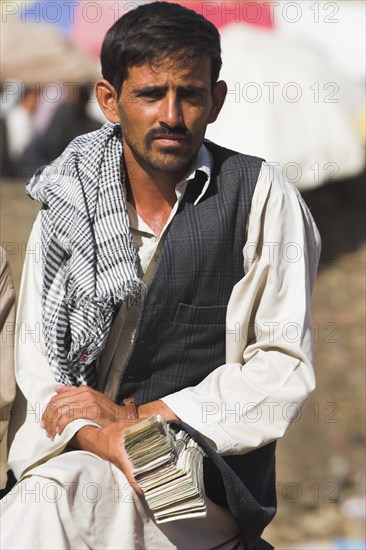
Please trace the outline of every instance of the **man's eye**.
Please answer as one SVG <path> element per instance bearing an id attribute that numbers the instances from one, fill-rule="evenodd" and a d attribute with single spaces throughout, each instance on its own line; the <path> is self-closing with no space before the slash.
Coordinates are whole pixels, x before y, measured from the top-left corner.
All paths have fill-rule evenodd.
<path id="1" fill-rule="evenodd" d="M 190 101 L 199 102 L 203 102 L 204 98 L 204 94 L 205 93 L 200 90 L 190 89 L 186 89 L 188 90 L 182 90 L 179 95 L 180 95 L 181 99 L 184 99 Z"/>
<path id="2" fill-rule="evenodd" d="M 139 96 L 143 98 L 150 99 L 159 99 L 163 97 L 165 93 L 159 90 L 148 90 L 150 91 L 145 91 L 140 93 Z"/>

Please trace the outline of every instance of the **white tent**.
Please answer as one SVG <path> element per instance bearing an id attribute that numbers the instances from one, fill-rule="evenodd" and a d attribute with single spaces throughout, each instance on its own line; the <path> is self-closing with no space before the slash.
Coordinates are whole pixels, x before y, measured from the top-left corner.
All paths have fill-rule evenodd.
<path id="1" fill-rule="evenodd" d="M 339 179 L 355 176 L 364 167 L 364 148 L 356 127 L 356 117 L 362 106 L 362 88 L 355 85 L 340 72 L 330 65 L 320 50 L 306 42 L 290 39 L 277 30 L 267 31 L 249 25 L 233 23 L 221 29 L 223 57 L 223 66 L 221 77 L 227 82 L 229 91 L 224 107 L 217 121 L 208 127 L 207 138 L 242 152 L 260 156 L 282 169 L 285 175 L 300 189 L 308 189 L 318 186 L 331 177 Z"/>

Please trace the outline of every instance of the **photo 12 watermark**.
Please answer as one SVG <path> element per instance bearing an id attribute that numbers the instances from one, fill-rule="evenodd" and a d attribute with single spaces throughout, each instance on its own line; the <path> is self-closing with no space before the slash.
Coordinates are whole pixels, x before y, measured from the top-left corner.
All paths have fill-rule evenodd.
<path id="1" fill-rule="evenodd" d="M 275 25 L 283 22 L 288 24 L 295 25 L 305 19 L 314 24 L 326 24 L 333 25 L 341 22 L 341 4 L 337 2 L 303 1 L 299 2 L 291 1 L 246 1 L 213 0 L 209 1 L 196 2 L 194 8 L 208 20 L 214 20 L 216 24 L 223 25 L 231 23 L 243 23 Z M 23 1 L 7 1 L 1 2 L 1 19 L 4 24 L 15 15 L 24 23 L 35 23 L 46 22 L 50 24 L 56 24 L 66 20 L 69 24 L 73 24 L 77 17 L 89 24 L 99 24 L 106 16 L 113 23 L 129 11 L 134 9 L 141 5 L 144 1 L 116 1 L 112 2 L 94 1 L 70 1 L 66 0 L 29 2 Z"/>
<path id="2" fill-rule="evenodd" d="M 224 424 L 228 422 L 254 424 L 261 422 L 273 424 L 280 420 L 291 424 L 299 421 L 303 416 L 308 415 L 314 423 L 334 424 L 340 422 L 339 414 L 340 408 L 336 402 L 330 402 L 320 403 L 317 401 L 309 403 L 304 407 L 296 402 L 290 402 L 282 403 L 278 401 L 272 401 L 268 400 L 260 403 L 254 402 L 244 402 L 236 401 L 233 403 L 210 401 L 202 402 L 202 423 L 208 423 L 213 421 Z"/>

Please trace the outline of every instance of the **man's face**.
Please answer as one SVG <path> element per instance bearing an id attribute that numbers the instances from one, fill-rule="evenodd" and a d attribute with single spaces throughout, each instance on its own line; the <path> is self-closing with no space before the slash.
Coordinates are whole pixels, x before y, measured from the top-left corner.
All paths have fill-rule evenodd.
<path id="1" fill-rule="evenodd" d="M 126 79 L 123 84 L 121 95 L 116 105 L 118 116 L 123 132 L 123 144 L 132 154 L 136 162 L 148 172 L 169 172 L 183 177 L 200 147 L 204 137 L 207 125 L 215 120 L 222 105 L 221 94 L 211 92 L 211 61 L 203 58 L 187 68 L 182 68 L 178 62 L 167 60 L 155 65 L 144 65 L 130 68 Z"/>

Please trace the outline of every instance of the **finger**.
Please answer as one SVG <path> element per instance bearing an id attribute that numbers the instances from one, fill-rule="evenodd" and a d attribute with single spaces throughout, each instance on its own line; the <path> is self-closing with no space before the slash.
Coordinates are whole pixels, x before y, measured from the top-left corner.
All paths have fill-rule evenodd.
<path id="1" fill-rule="evenodd" d="M 129 484 L 136 493 L 143 496 L 143 491 L 136 480 L 133 473 L 134 468 L 132 463 L 127 454 L 123 453 L 117 456 L 113 461 L 117 467 L 121 469 L 124 473 Z"/>
<path id="2" fill-rule="evenodd" d="M 50 401 L 44 411 L 41 420 L 41 426 L 45 429 L 47 430 L 47 427 L 51 425 L 56 421 L 59 414 L 60 414 L 59 409 L 60 411 L 60 405 L 57 403 Z"/>
<path id="3" fill-rule="evenodd" d="M 129 483 L 136 493 L 143 496 L 143 491 L 136 480 L 134 476 L 134 466 L 125 448 L 124 443 L 124 438 L 121 433 L 119 444 L 120 453 L 120 457 L 122 469 Z"/>
<path id="4" fill-rule="evenodd" d="M 56 421 L 49 426 L 48 431 L 49 436 L 53 441 L 57 435 L 61 435 L 64 430 L 68 424 L 74 420 L 78 419 L 83 417 L 81 410 L 75 409 L 71 410 L 67 407 L 62 407 L 59 415 Z"/>
<path id="5" fill-rule="evenodd" d="M 55 388 L 56 393 L 59 394 L 66 391 L 70 389 L 74 389 L 78 388 L 76 386 L 58 385 Z"/>
<path id="6" fill-rule="evenodd" d="M 82 407 L 77 407 L 75 402 L 71 408 L 68 404 L 61 404 L 49 403 L 42 418 L 42 422 L 47 435 L 53 440 L 58 433 L 61 434 L 66 425 L 75 419 L 83 417 Z"/>
<path id="7" fill-rule="evenodd" d="M 72 417 L 70 417 L 70 411 L 66 411 L 65 413 L 61 415 L 56 424 L 54 427 L 54 430 L 52 434 L 53 440 L 56 436 L 57 435 L 61 435 L 68 424 L 74 420 L 82 417 L 81 415 L 74 411 Z"/>
<path id="8" fill-rule="evenodd" d="M 126 478 L 129 484 L 136 493 L 142 496 L 144 496 L 144 492 L 136 481 L 134 477 L 127 474 L 125 474 L 126 476 Z"/>

